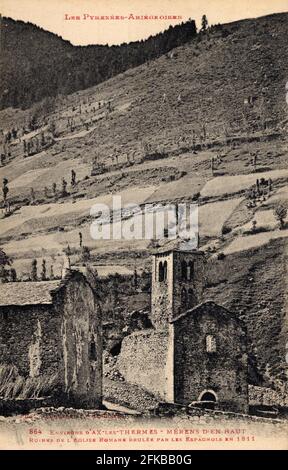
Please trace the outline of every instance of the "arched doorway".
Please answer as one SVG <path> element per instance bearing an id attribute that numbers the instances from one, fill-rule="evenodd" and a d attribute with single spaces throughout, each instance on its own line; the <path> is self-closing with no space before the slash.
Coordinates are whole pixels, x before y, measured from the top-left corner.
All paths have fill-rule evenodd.
<path id="1" fill-rule="evenodd" d="M 123 342 L 119 341 L 117 342 L 112 346 L 110 350 L 110 354 L 115 357 L 119 355 L 121 351 L 121 347 L 122 343 Z"/>
<path id="2" fill-rule="evenodd" d="M 204 390 L 200 395 L 198 399 L 198 402 L 201 402 L 204 408 L 214 410 L 215 408 L 215 404 L 217 403 L 218 399 L 216 393 L 212 390 Z"/>

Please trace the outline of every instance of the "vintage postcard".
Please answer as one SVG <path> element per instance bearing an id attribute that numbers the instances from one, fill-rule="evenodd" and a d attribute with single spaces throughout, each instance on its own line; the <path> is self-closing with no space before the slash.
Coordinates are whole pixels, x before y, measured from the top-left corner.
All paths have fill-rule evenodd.
<path id="1" fill-rule="evenodd" d="M 288 292 L 287 288 L 288 220 L 288 0 L 265 1 L 199 0 L 0 0 L 0 179 L 0 449 L 173 450 L 288 449 Z"/>

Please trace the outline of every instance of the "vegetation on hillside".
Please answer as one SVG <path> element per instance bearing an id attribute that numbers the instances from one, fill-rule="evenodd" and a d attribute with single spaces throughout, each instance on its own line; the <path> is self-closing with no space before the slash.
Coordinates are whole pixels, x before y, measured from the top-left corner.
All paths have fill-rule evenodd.
<path id="1" fill-rule="evenodd" d="M 3 17 L 1 32 L 1 48 L 0 65 L 1 69 L 0 90 L 0 110 L 10 106 L 15 107 L 28 108 L 35 102 L 39 101 L 45 97 L 51 97 L 61 94 L 65 95 L 100 83 L 126 70 L 156 58 L 176 47 L 187 42 L 196 35 L 196 26 L 193 20 L 175 26 L 147 39 L 117 46 L 99 45 L 75 46 L 59 37 L 32 24 Z"/>

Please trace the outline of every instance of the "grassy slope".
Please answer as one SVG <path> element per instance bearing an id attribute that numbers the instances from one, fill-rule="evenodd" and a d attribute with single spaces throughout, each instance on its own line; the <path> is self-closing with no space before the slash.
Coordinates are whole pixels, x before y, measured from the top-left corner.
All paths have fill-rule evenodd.
<path id="1" fill-rule="evenodd" d="M 267 245 L 247 251 L 238 252 L 227 256 L 222 260 L 211 260 L 207 272 L 207 288 L 205 294 L 206 299 L 212 299 L 239 315 L 245 321 L 261 371 L 283 379 L 283 371 L 288 369 L 285 359 L 285 350 L 286 344 L 285 331 L 287 334 L 287 300 L 286 296 L 287 290 L 287 238 L 272 241 Z"/>

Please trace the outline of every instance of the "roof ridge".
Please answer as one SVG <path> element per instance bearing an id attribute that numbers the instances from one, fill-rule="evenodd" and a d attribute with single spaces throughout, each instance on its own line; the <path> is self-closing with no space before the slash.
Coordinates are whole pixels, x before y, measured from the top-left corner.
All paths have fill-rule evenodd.
<path id="1" fill-rule="evenodd" d="M 194 311 L 195 311 L 206 305 L 213 305 L 221 309 L 226 314 L 237 321 L 237 322 L 242 324 L 243 322 L 228 309 L 225 307 L 216 303 L 215 301 L 208 299 L 183 312 L 174 318 L 168 321 L 170 322 L 168 323 L 173 323 L 186 316 Z"/>

